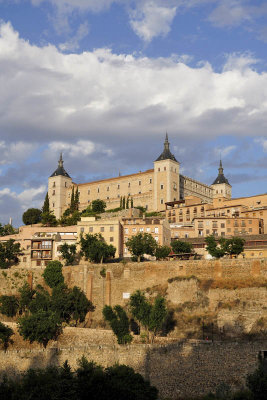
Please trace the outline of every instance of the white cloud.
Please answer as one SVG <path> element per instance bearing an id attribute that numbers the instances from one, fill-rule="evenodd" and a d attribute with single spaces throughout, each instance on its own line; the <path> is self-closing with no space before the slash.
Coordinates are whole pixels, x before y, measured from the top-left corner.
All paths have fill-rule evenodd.
<path id="1" fill-rule="evenodd" d="M 1 106 L 0 132 L 2 140 L 16 142 L 69 142 L 84 140 L 104 145 L 109 148 L 116 138 L 134 137 L 136 141 L 152 135 L 161 135 L 167 128 L 170 134 L 208 137 L 226 134 L 264 136 L 267 119 L 267 93 L 263 89 L 267 84 L 267 72 L 258 73 L 251 67 L 252 59 L 250 55 L 236 55 L 227 59 L 225 67 L 221 73 L 215 72 L 207 62 L 196 68 L 190 67 L 175 57 L 152 59 L 145 57 L 136 57 L 130 54 L 115 54 L 106 48 L 80 54 L 63 54 L 54 46 L 37 47 L 21 39 L 9 24 L 2 24 L 0 28 Z"/>
<path id="2" fill-rule="evenodd" d="M 214 152 L 217 159 L 219 158 L 223 158 L 230 154 L 231 152 L 235 150 L 237 146 L 233 145 L 229 145 L 231 146 L 222 147 L 218 147 L 214 149 Z"/>
<path id="3" fill-rule="evenodd" d="M 211 13 L 208 18 L 210 22 L 211 22 L 216 26 L 220 27 L 229 26 L 233 26 L 238 25 L 245 21 L 249 21 L 253 18 L 250 12 L 250 8 L 247 4 L 247 1 L 233 0 L 221 0 L 218 5 Z"/>
<path id="4" fill-rule="evenodd" d="M 267 139 L 265 138 L 257 138 L 259 139 L 255 139 L 255 142 L 260 144 L 261 145 L 262 145 L 264 152 L 266 152 L 267 154 Z"/>
<path id="5" fill-rule="evenodd" d="M 79 49 L 80 47 L 80 41 L 82 40 L 88 35 L 89 31 L 89 26 L 87 22 L 81 23 L 76 33 L 72 38 L 65 42 L 60 44 L 59 46 L 60 50 L 65 51 L 74 51 Z"/>
<path id="6" fill-rule="evenodd" d="M 0 161 L 0 165 L 9 164 L 13 163 L 14 161 L 19 162 L 23 161 L 29 157 L 36 147 L 36 144 L 22 142 L 22 141 L 7 143 L 4 141 L 0 141 L 0 150 L 1 156 Z"/>
<path id="7" fill-rule="evenodd" d="M 155 1 L 149 1 L 144 3 L 140 6 L 130 12 L 130 23 L 133 29 L 138 36 L 145 41 L 149 42 L 155 37 L 160 36 L 164 36 L 168 34 L 171 28 L 171 24 L 176 14 L 177 7 L 167 7 L 162 5 L 158 5 Z"/>

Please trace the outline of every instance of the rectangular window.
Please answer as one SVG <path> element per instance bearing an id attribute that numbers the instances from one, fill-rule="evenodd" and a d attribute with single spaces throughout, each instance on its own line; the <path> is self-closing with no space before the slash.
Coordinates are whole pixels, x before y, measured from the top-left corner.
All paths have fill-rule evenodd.
<path id="1" fill-rule="evenodd" d="M 252 232 L 252 228 L 249 228 L 249 232 Z"/>
<path id="2" fill-rule="evenodd" d="M 27 262 L 27 257 L 23 257 L 23 262 Z"/>
<path id="3" fill-rule="evenodd" d="M 114 232 L 114 227 L 112 226 L 110 226 L 110 232 Z"/>
<path id="4" fill-rule="evenodd" d="M 107 187 L 107 191 L 109 191 L 109 187 Z"/>
<path id="5" fill-rule="evenodd" d="M 139 230 L 140 232 L 144 232 L 144 228 L 140 228 Z"/>
<path id="6" fill-rule="evenodd" d="M 221 236 L 225 236 L 225 232 L 221 232 Z"/>
<path id="7" fill-rule="evenodd" d="M 159 228 L 157 227 L 155 227 L 155 233 L 159 233 Z"/>
<path id="8" fill-rule="evenodd" d="M 84 228 L 82 226 L 80 229 L 81 234 L 82 233 L 84 232 Z"/>
<path id="9" fill-rule="evenodd" d="M 158 172 L 160 172 L 160 168 L 158 168 Z"/>
<path id="10" fill-rule="evenodd" d="M 163 204 L 163 199 L 161 199 L 160 202 L 160 204 Z"/>
<path id="11" fill-rule="evenodd" d="M 164 185 L 162 183 L 160 186 L 161 191 L 164 187 Z"/>
<path id="12" fill-rule="evenodd" d="M 52 195 L 55 195 L 55 191 L 54 189 Z"/>
<path id="13" fill-rule="evenodd" d="M 65 182 L 65 188 L 67 188 L 67 182 Z"/>
<path id="14" fill-rule="evenodd" d="M 97 190 L 98 194 L 100 191 L 99 187 Z"/>
<path id="15" fill-rule="evenodd" d="M 89 227 L 89 231 L 90 233 L 93 232 L 93 227 Z"/>
<path id="16" fill-rule="evenodd" d="M 211 232 L 207 229 L 206 232 L 207 235 Z"/>
<path id="17" fill-rule="evenodd" d="M 227 231 L 228 233 L 231 232 L 231 228 L 227 228 Z"/>
<path id="18" fill-rule="evenodd" d="M 104 227 L 100 227 L 100 232 L 104 232 Z"/>
<path id="19" fill-rule="evenodd" d="M 150 177 L 149 183 L 152 184 L 152 179 Z"/>
<path id="20" fill-rule="evenodd" d="M 139 181 L 139 187 L 141 185 L 141 181 Z"/>
<path id="21" fill-rule="evenodd" d="M 252 220 L 249 220 L 249 224 L 252 224 Z"/>
<path id="22" fill-rule="evenodd" d="M 90 189 L 88 189 L 88 194 L 90 194 Z"/>
<path id="23" fill-rule="evenodd" d="M 166 167 L 164 167 L 164 171 L 166 171 Z"/>
<path id="24" fill-rule="evenodd" d="M 155 240 L 157 243 L 159 239 L 158 236 L 155 236 Z"/>
<path id="25" fill-rule="evenodd" d="M 221 223 L 221 228 L 225 228 L 225 223 Z"/>
<path id="26" fill-rule="evenodd" d="M 125 228 L 124 232 L 127 234 L 128 234 L 128 228 Z"/>
<path id="27" fill-rule="evenodd" d="M 53 187 L 56 187 L 56 183 L 54 181 L 53 183 Z"/>
<path id="28" fill-rule="evenodd" d="M 114 237 L 110 237 L 110 242 L 114 242 Z"/>
<path id="29" fill-rule="evenodd" d="M 128 186 L 129 188 L 131 186 L 129 181 Z"/>
<path id="30" fill-rule="evenodd" d="M 136 232 L 136 228 L 132 228 L 132 232 L 135 233 Z"/>
<path id="31" fill-rule="evenodd" d="M 149 227 L 147 227 L 146 230 L 148 232 L 150 232 L 151 228 Z"/>
<path id="32" fill-rule="evenodd" d="M 107 200 L 109 200 L 109 196 L 107 196 Z"/>

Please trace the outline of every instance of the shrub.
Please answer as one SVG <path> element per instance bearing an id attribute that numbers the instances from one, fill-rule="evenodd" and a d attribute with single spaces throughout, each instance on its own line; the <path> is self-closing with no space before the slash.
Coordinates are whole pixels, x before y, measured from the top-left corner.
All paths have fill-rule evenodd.
<path id="1" fill-rule="evenodd" d="M 5 325 L 1 322 L 0 323 L 0 342 L 3 344 L 5 351 L 8 347 L 9 343 L 13 343 L 12 339 L 11 341 L 11 336 L 14 335 L 14 331 L 9 327 Z"/>
<path id="2" fill-rule="evenodd" d="M 4 315 L 8 316 L 9 317 L 13 317 L 17 314 L 19 307 L 19 302 L 16 296 L 12 295 L 8 296 L 9 295 L 2 295 L 0 298 L 0 312 Z"/>
<path id="3" fill-rule="evenodd" d="M 129 320 L 127 315 L 125 311 L 121 306 L 117 305 L 112 309 L 112 307 L 106 305 L 103 309 L 102 313 L 106 321 L 108 321 L 114 333 L 117 337 L 117 340 L 119 344 L 123 344 L 130 343 L 133 339 L 130 333 L 129 326 Z"/>
<path id="4" fill-rule="evenodd" d="M 62 272 L 62 266 L 61 262 L 57 261 L 50 261 L 46 267 L 43 276 L 46 283 L 50 288 L 53 288 L 60 284 L 64 282 L 64 278 Z"/>

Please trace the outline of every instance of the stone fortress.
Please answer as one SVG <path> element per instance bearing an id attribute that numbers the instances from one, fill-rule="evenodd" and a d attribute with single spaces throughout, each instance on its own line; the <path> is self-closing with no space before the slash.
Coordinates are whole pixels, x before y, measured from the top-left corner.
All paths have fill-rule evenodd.
<path id="1" fill-rule="evenodd" d="M 166 134 L 163 151 L 155 161 L 153 169 L 138 173 L 85 183 L 75 183 L 64 168 L 63 164 L 62 153 L 58 163 L 58 167 L 49 178 L 48 183 L 48 192 L 50 203 L 50 207 L 53 211 L 56 217 L 60 218 L 63 213 L 70 205 L 72 187 L 78 187 L 80 204 L 79 205 L 80 210 L 86 209 L 93 200 L 100 199 L 105 201 L 107 205 L 107 209 L 113 209 L 120 206 L 120 198 L 125 196 L 133 199 L 134 206 L 141 206 L 145 208 L 149 211 L 164 211 L 166 202 L 183 200 L 186 196 L 195 196 L 205 203 L 211 203 L 215 197 L 219 196 L 229 199 L 231 198 L 231 186 L 223 173 L 222 163 L 220 162 L 219 175 L 210 186 L 180 174 L 180 164 L 170 150 L 170 144 L 168 138 L 168 134 Z"/>

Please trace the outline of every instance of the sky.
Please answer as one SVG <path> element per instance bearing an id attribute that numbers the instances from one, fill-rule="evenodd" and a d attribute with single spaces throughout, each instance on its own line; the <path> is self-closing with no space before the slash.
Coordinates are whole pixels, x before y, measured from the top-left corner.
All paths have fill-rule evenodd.
<path id="1" fill-rule="evenodd" d="M 22 213 L 30 207 L 41 207 L 47 190 L 48 178 L 56 168 L 59 155 L 62 150 L 66 170 L 77 184 L 150 169 L 162 150 L 167 130 L 172 151 L 181 164 L 181 173 L 210 185 L 216 177 L 221 156 L 225 174 L 231 184 L 233 197 L 267 193 L 267 0 L 0 0 L 0 222 L 6 224 L 11 216 L 15 226 L 20 226 Z"/>

